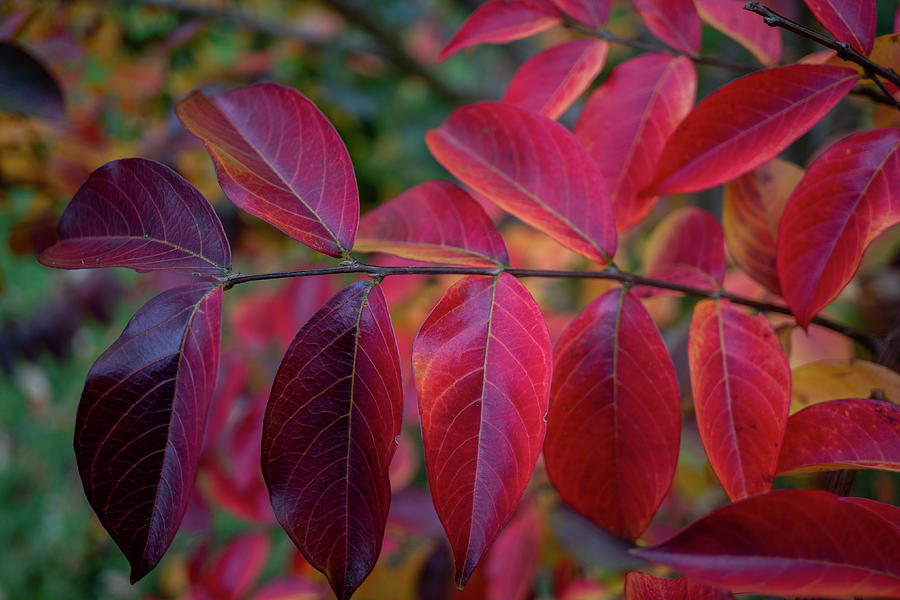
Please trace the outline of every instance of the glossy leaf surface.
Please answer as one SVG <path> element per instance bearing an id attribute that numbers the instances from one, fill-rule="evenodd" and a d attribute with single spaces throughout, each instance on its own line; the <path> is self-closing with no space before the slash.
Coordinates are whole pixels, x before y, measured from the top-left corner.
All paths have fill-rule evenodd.
<path id="1" fill-rule="evenodd" d="M 479 203 L 463 189 L 448 181 L 430 180 L 411 189 L 381 205 L 365 215 L 360 224 L 356 246 L 359 251 L 380 251 L 411 259 L 456 264 L 491 267 L 508 264 L 509 258 L 505 243 L 496 227 Z"/>
<path id="2" fill-rule="evenodd" d="M 561 125 L 547 118 L 504 103 L 481 102 L 460 107 L 437 129 L 427 131 L 426 142 L 433 156 L 447 169 L 466 184 L 489 198 L 505 210 L 548 235 L 564 246 L 597 262 L 604 263 L 615 254 L 617 238 L 608 193 L 602 175 L 593 161 L 575 137 Z"/>
<path id="3" fill-rule="evenodd" d="M 608 44 L 604 41 L 593 39 L 580 39 L 555 46 L 534 56 L 523 64 L 515 73 L 503 97 L 503 101 L 555 119 L 562 115 L 583 92 L 587 89 L 603 68 L 607 56 Z"/>
<path id="4" fill-rule="evenodd" d="M 215 384 L 218 359 L 221 316 L 221 288 L 204 283 L 167 290 L 140 308 L 117 340 L 96 361 L 89 372 L 78 409 L 75 428 L 75 452 L 85 494 L 103 525 L 131 563 L 131 582 L 139 580 L 156 565 L 172 541 L 188 505 L 197 470 L 208 406 Z"/>
<path id="5" fill-rule="evenodd" d="M 645 530 L 668 490 L 675 472 L 681 429 L 680 397 L 674 368 L 661 336 L 648 312 L 633 294 L 622 289 L 613 289 L 600 296 L 581 313 L 562 334 L 554 350 L 553 379 L 544 454 L 548 475 L 561 498 L 605 529 L 620 537 L 635 539 Z"/>
<path id="6" fill-rule="evenodd" d="M 810 405 L 841 398 L 867 398 L 872 397 L 900 404 L 900 374 L 883 366 L 864 360 L 856 359 L 851 361 L 833 360 L 824 360 L 806 364 L 792 370 L 792 385 L 791 414 Z"/>
<path id="7" fill-rule="evenodd" d="M 744 9 L 744 0 L 695 0 L 696 8 L 702 20 L 743 46 L 761 63 L 766 66 L 772 66 L 780 62 L 782 50 L 782 37 L 779 29 L 766 24 L 761 16 Z"/>
<path id="8" fill-rule="evenodd" d="M 838 41 L 847 42 L 854 49 L 863 54 L 868 54 L 872 51 L 875 37 L 877 16 L 876 0 L 804 0 L 807 6 L 816 18 Z"/>
<path id="9" fill-rule="evenodd" d="M 900 471 L 900 407 L 891 403 L 865 399 L 839 399 L 812 405 L 788 418 L 783 448 L 779 460 L 777 472 L 803 472 L 849 468 L 863 468 Z"/>
<path id="10" fill-rule="evenodd" d="M 778 232 L 777 267 L 784 297 L 801 326 L 806 327 L 814 315 L 835 298 L 851 279 L 858 268 L 867 247 L 877 235 L 900 221 L 900 193 L 896 187 L 900 177 L 900 129 L 880 129 L 853 135 L 831 146 L 809 168 L 785 207 Z"/>
<path id="11" fill-rule="evenodd" d="M 626 575 L 624 591 L 624 600 L 729 600 L 735 597 L 726 590 L 705 585 L 684 577 L 673 579 L 662 579 L 649 574 L 636 571 L 632 571 Z"/>
<path id="12" fill-rule="evenodd" d="M 656 227 L 646 243 L 644 257 L 644 274 L 649 277 L 707 289 L 716 289 L 725 279 L 725 256 L 724 233 L 718 220 L 711 214 L 697 207 L 688 206 L 672 211 Z M 646 295 L 658 293 L 663 290 L 641 287 L 640 291 Z"/>
<path id="13" fill-rule="evenodd" d="M 651 181 L 656 165 L 667 139 L 692 108 L 696 93 L 697 81 L 695 69 L 687 58 L 677 58 L 661 53 L 647 53 L 617 65 L 602 84 L 591 94 L 574 127 L 574 133 L 597 164 L 608 185 L 618 231 L 627 230 L 641 220 L 657 201 L 657 196 L 638 194 Z"/>
<path id="14" fill-rule="evenodd" d="M 894 597 L 900 594 L 900 526 L 900 510 L 872 501 L 840 497 L 825 491 L 811 490 L 779 490 L 724 506 L 695 522 L 669 540 L 659 545 L 633 551 L 637 556 L 665 565 L 699 581 L 740 592 L 785 596 L 847 597 L 852 596 Z"/>
<path id="15" fill-rule="evenodd" d="M 133 158 L 110 162 L 95 170 L 74 196 L 61 217 L 58 230 L 58 242 L 43 252 L 38 259 L 46 266 L 71 269 L 110 267 L 127 267 L 140 271 L 171 270 L 208 275 L 222 275 L 231 265 L 230 249 L 221 224 L 213 209 L 196 188 L 171 169 L 152 160 Z"/>
<path id="16" fill-rule="evenodd" d="M 693 400 L 701 439 L 714 472 L 731 500 L 767 491 L 771 488 L 789 409 L 791 380 L 788 362 L 773 329 L 764 316 L 749 317 L 733 309 L 728 301 L 703 300 L 696 305 L 691 323 L 688 350 Z"/>
<path id="17" fill-rule="evenodd" d="M 455 35 L 440 53 L 439 60 L 443 60 L 463 48 L 482 43 L 504 43 L 530 36 L 562 23 L 563 15 L 550 0 L 490 0 L 477 8 L 466 20 Z"/>
<path id="18" fill-rule="evenodd" d="M 648 29 L 658 38 L 673 48 L 689 55 L 698 55 L 701 47 L 701 33 L 702 25 L 701 20 L 692 0 L 635 0 L 634 8 L 640 15 Z"/>
<path id="19" fill-rule="evenodd" d="M 8 41 L 0 41 L 0 110 L 50 119 L 58 122 L 65 119 L 65 110 L 62 90 L 53 76 L 41 62 L 23 47 Z"/>
<path id="20" fill-rule="evenodd" d="M 176 105 L 176 114 L 186 128 L 204 142 L 215 164 L 220 185 L 228 198 L 240 208 L 268 222 L 292 237 L 320 252 L 338 257 L 352 248 L 359 217 L 359 202 L 356 181 L 349 155 L 337 131 L 313 103 L 294 89 L 271 83 L 260 83 L 226 93 L 208 96 L 196 91 Z"/>
<path id="21" fill-rule="evenodd" d="M 606 21 L 610 11 L 612 0 L 553 0 L 553 3 L 561 10 L 579 22 L 591 28 L 600 28 Z"/>
<path id="22" fill-rule="evenodd" d="M 789 162 L 776 158 L 754 170 L 725 184 L 723 196 L 723 226 L 726 242 L 731 255 L 735 261 L 748 275 L 774 293 L 781 295 L 776 266 L 776 243 L 778 226 L 785 204 L 803 175 L 805 170 Z"/>
<path id="23" fill-rule="evenodd" d="M 505 273 L 497 277 L 468 276 L 450 288 L 423 324 L 416 337 L 413 349 L 413 366 L 416 382 L 428 480 L 435 508 L 447 535 L 455 558 L 457 584 L 463 585 L 514 509 L 533 472 L 544 437 L 551 369 L 549 336 L 540 311 L 527 290 L 513 277 Z"/>
<path id="24" fill-rule="evenodd" d="M 391 495 L 388 470 L 400 431 L 402 399 L 401 378 L 397 346 L 383 294 L 375 283 L 361 280 L 341 290 L 317 311 L 298 333 L 284 357 L 276 375 L 263 424 L 262 468 L 276 518 L 312 566 L 326 574 L 339 600 L 348 598 L 373 568 L 380 552 Z"/>
<path id="25" fill-rule="evenodd" d="M 790 65 L 757 72 L 732 81 L 706 97 L 682 122 L 668 140 L 657 167 L 655 181 L 645 193 L 676 193 L 697 191 L 715 186 L 752 170 L 773 158 L 810 128 L 840 101 L 859 79 L 854 71 L 848 68 L 817 65 Z"/>

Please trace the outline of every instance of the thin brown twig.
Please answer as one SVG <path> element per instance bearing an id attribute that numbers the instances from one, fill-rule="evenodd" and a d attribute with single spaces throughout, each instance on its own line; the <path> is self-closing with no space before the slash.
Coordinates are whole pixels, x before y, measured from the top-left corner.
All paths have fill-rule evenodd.
<path id="1" fill-rule="evenodd" d="M 767 312 L 792 315 L 789 307 L 756 300 L 726 291 L 706 289 L 624 272 L 611 265 L 599 271 L 583 271 L 520 269 L 504 267 L 412 266 L 383 266 L 354 262 L 336 267 L 255 274 L 231 274 L 220 279 L 226 290 L 241 283 L 253 281 L 335 274 L 365 274 L 371 277 L 382 278 L 395 275 L 479 275 L 494 276 L 504 273 L 517 277 L 592 279 L 615 280 L 629 286 L 641 285 L 684 293 L 696 297 L 717 299 L 724 298 L 734 303 Z M 839 333 L 857 342 L 875 355 L 879 350 L 880 342 L 874 337 L 854 328 L 817 315 L 811 322 Z"/>

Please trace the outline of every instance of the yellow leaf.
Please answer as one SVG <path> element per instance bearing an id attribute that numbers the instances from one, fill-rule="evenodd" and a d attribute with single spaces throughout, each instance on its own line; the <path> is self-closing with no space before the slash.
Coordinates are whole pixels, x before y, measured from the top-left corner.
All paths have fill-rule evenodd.
<path id="1" fill-rule="evenodd" d="M 792 370 L 792 395 L 790 413 L 792 414 L 810 405 L 830 400 L 848 398 L 875 398 L 900 404 L 900 374 L 877 364 L 862 360 L 847 361 L 831 360 L 823 360 L 798 367 Z"/>

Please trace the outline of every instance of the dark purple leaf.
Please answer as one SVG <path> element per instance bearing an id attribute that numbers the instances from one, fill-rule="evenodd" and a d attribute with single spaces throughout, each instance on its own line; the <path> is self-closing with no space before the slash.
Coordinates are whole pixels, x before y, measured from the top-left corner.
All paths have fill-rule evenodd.
<path id="1" fill-rule="evenodd" d="M 41 117 L 58 121 L 65 120 L 65 115 L 63 93 L 55 79 L 43 64 L 22 47 L 4 40 L 0 45 L 0 110 Z"/>

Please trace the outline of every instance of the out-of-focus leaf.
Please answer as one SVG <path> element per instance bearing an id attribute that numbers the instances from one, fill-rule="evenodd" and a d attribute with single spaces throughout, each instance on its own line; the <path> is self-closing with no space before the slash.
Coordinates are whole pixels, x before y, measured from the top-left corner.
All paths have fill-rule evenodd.
<path id="1" fill-rule="evenodd" d="M 510 521 L 498 536 L 485 560 L 484 569 L 485 586 L 486 590 L 485 599 L 498 598 L 513 600 L 526 600 L 531 597 L 535 579 L 540 562 L 542 527 L 541 513 L 532 502 L 523 502 Z"/>
<path id="2" fill-rule="evenodd" d="M 612 0 L 553 0 L 553 3 L 561 10 L 576 20 L 589 27 L 594 28 L 600 28 L 606 21 L 612 4 Z"/>
<path id="3" fill-rule="evenodd" d="M 564 246 L 602 264 L 608 262 L 615 253 L 617 239 L 612 210 L 603 176 L 592 159 L 574 136 L 561 125 L 545 117 L 505 103 L 481 102 L 459 108 L 437 129 L 427 131 L 426 142 L 431 152 L 442 165 L 466 184 L 489 198 L 510 213 L 550 236 Z"/>
<path id="4" fill-rule="evenodd" d="M 693 105 L 696 93 L 696 72 L 690 60 L 659 53 L 647 53 L 619 64 L 590 96 L 575 125 L 574 132 L 599 167 L 609 188 L 617 229 L 623 232 L 639 222 L 655 204 L 657 196 L 639 195 L 639 191 L 649 183 L 666 141 Z"/>
<path id="5" fill-rule="evenodd" d="M 900 129 L 879 129 L 853 135 L 831 146 L 812 164 L 786 204 L 779 226 L 777 253 L 777 267 L 782 292 L 799 325 L 806 327 L 814 316 L 840 293 L 856 272 L 866 249 L 875 237 L 900 221 L 900 195 L 897 184 L 900 179 Z"/>
<path id="6" fill-rule="evenodd" d="M 854 70 L 848 68 L 817 65 L 790 65 L 760 71 L 732 81 L 706 97 L 681 123 L 666 143 L 655 174 L 655 180 L 643 193 L 650 194 L 690 192 L 709 188 L 748 172 L 770 160 L 809 129 L 843 98 L 859 79 Z"/>
<path id="7" fill-rule="evenodd" d="M 657 37 L 670 46 L 690 56 L 699 54 L 701 46 L 701 33 L 702 25 L 701 20 L 692 0 L 635 0 L 634 8 L 640 15 L 648 29 Z"/>
<path id="8" fill-rule="evenodd" d="M 65 112 L 63 92 L 53 76 L 43 64 L 23 47 L 8 41 L 0 41 L 0 110 L 27 115 L 32 115 L 60 122 L 65 120 Z"/>
<path id="9" fill-rule="evenodd" d="M 194 485 L 208 407 L 215 382 L 218 359 L 221 312 L 221 287 L 205 284 L 196 284 L 166 291 L 140 308 L 118 339 L 91 367 L 79 405 L 75 428 L 75 451 L 85 494 L 105 528 L 130 561 L 132 582 L 139 580 L 156 565 L 172 541 L 186 509 Z"/>
<path id="10" fill-rule="evenodd" d="M 271 83 L 261 83 L 209 97 L 198 90 L 176 104 L 176 114 L 187 129 L 203 141 L 215 164 L 220 185 L 228 198 L 240 208 L 266 221 L 315 250 L 331 256 L 339 257 L 351 251 L 359 218 L 359 203 L 357 185 L 349 155 L 337 131 L 313 103 L 294 89 Z"/>
<path id="11" fill-rule="evenodd" d="M 858 359 L 851 361 L 825 360 L 803 365 L 792 370 L 791 414 L 811 405 L 840 398 L 873 398 L 900 404 L 900 374 L 883 366 L 865 360 Z"/>
<path id="12" fill-rule="evenodd" d="M 665 565 L 699 581 L 738 592 L 795 597 L 896 597 L 900 592 L 900 509 L 873 501 L 842 497 L 820 490 L 779 490 L 729 504 L 696 521 L 671 539 L 661 544 L 632 551 L 642 558 Z"/>
<path id="13" fill-rule="evenodd" d="M 60 220 L 58 242 L 40 254 L 38 261 L 47 266 L 70 269 L 112 267 L 127 267 L 139 271 L 173 270 L 210 276 L 223 275 L 231 266 L 230 248 L 221 224 L 212 207 L 192 185 L 171 169 L 152 160 L 134 158 L 113 161 L 95 170 L 69 203 Z"/>
<path id="14" fill-rule="evenodd" d="M 550 0 L 490 0 L 477 8 L 466 20 L 456 34 L 442 50 L 438 60 L 443 60 L 463 48 L 482 43 L 503 43 L 527 37 L 550 28 L 563 22 L 563 15 Z"/>
<path id="15" fill-rule="evenodd" d="M 329 595 L 326 590 L 311 582 L 295 577 L 281 577 L 269 581 L 252 595 L 252 600 L 325 600 Z"/>
<path id="16" fill-rule="evenodd" d="M 624 600 L 731 600 L 735 597 L 726 590 L 705 585 L 684 577 L 673 579 L 661 579 L 646 573 L 631 571 L 626 576 L 624 590 Z"/>
<path id="17" fill-rule="evenodd" d="M 265 417 L 262 447 L 262 468 L 276 518 L 310 563 L 325 574 L 339 599 L 346 600 L 370 573 L 380 553 L 390 499 L 388 467 L 395 450 L 401 423 L 402 389 L 397 347 L 383 295 L 375 282 L 361 281 L 344 288 L 315 313 L 297 334 L 277 371 Z"/>
<path id="18" fill-rule="evenodd" d="M 553 379 L 544 454 L 548 475 L 563 500 L 604 528 L 621 537 L 635 539 L 645 530 L 668 490 L 675 472 L 680 438 L 680 399 L 675 371 L 661 336 L 652 319 L 638 299 L 624 289 L 613 289 L 593 301 L 561 335 L 554 351 Z"/>
<path id="19" fill-rule="evenodd" d="M 702 20 L 743 46 L 763 65 L 770 67 L 780 62 L 782 50 L 782 40 L 780 30 L 766 24 L 760 16 L 744 9 L 745 2 L 741 0 L 695 0 L 696 8 Z"/>
<path id="20" fill-rule="evenodd" d="M 875 37 L 877 16 L 876 0 L 804 0 L 807 6 L 819 22 L 839 41 L 845 42 L 862 54 L 867 54 L 872 51 Z"/>
<path id="21" fill-rule="evenodd" d="M 700 435 L 712 468 L 729 497 L 734 500 L 769 490 L 772 485 L 789 409 L 791 377 L 787 359 L 772 327 L 764 316 L 749 317 L 733 309 L 728 301 L 703 300 L 696 305 L 691 323 L 688 349 L 693 398 Z"/>
<path id="22" fill-rule="evenodd" d="M 237 536 L 229 540 L 210 566 L 201 575 L 199 583 L 202 587 L 216 598 L 236 599 L 245 595 L 257 581 L 268 558 L 271 542 L 266 534 L 258 532 L 249 532 Z"/>
<path id="23" fill-rule="evenodd" d="M 555 46 L 536 55 L 524 63 L 515 73 L 503 97 L 504 102 L 517 105 L 555 120 L 562 115 L 583 92 L 587 89 L 603 68 L 608 50 L 607 42 L 594 39 L 580 39 Z"/>
<path id="24" fill-rule="evenodd" d="M 544 437 L 551 369 L 549 334 L 538 307 L 526 289 L 513 277 L 504 273 L 497 277 L 469 276 L 451 287 L 423 324 L 416 337 L 413 350 L 413 367 L 417 388 L 427 474 L 434 505 L 450 541 L 456 564 L 456 584 L 464 586 L 481 558 L 512 513 L 533 472 Z"/>
<path id="25" fill-rule="evenodd" d="M 365 215 L 360 224 L 356 246 L 356 250 L 386 252 L 409 259 L 475 266 L 492 267 L 508 264 L 509 258 L 505 243 L 496 227 L 482 208 L 465 190 L 448 181 L 431 180 L 414 187 Z"/>

